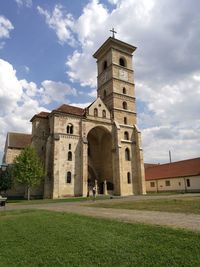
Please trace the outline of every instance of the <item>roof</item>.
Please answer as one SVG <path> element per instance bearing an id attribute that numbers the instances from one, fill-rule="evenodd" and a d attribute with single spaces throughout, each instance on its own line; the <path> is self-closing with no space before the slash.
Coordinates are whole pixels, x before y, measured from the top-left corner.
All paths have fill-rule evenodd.
<path id="1" fill-rule="evenodd" d="M 10 132 L 7 135 L 7 147 L 10 148 L 15 148 L 22 149 L 31 144 L 31 136 L 32 138 L 31 134 L 18 133 Z"/>
<path id="2" fill-rule="evenodd" d="M 64 113 L 71 114 L 75 115 L 82 116 L 85 114 L 85 109 L 84 109 L 77 107 L 64 104 L 62 105 L 58 108 L 52 111 L 56 111 Z"/>
<path id="3" fill-rule="evenodd" d="M 184 160 L 180 161 L 171 163 L 164 164 L 160 164 L 152 167 L 149 167 L 145 168 L 145 179 L 147 180 L 151 180 L 167 178 L 172 178 L 190 176 L 200 175 L 200 158 L 195 158 L 193 159 Z"/>
<path id="4" fill-rule="evenodd" d="M 109 37 L 102 45 L 94 54 L 93 56 L 94 58 L 98 58 L 101 53 L 111 47 L 118 47 L 119 50 L 121 47 L 122 51 L 125 47 L 126 49 L 126 53 L 128 50 L 131 54 L 132 53 L 136 50 L 136 47 L 122 41 L 112 37 Z"/>
<path id="5" fill-rule="evenodd" d="M 51 113 L 47 112 L 42 111 L 42 112 L 39 113 L 34 115 L 31 119 L 30 121 L 32 122 L 35 118 L 44 118 L 45 119 L 49 117 L 47 116 Z"/>

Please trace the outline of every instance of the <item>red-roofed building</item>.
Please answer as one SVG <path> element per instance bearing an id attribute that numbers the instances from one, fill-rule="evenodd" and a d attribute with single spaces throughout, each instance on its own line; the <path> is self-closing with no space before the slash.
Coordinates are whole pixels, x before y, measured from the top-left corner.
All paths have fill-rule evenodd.
<path id="1" fill-rule="evenodd" d="M 146 186 L 147 192 L 173 191 L 183 191 L 187 192 L 200 191 L 200 158 L 196 158 L 192 159 L 184 160 L 165 164 L 161 164 L 152 166 L 146 165 L 145 168 L 145 174 Z"/>
<path id="2" fill-rule="evenodd" d="M 35 115 L 31 118 L 32 126 L 32 138 L 31 143 L 35 148 L 44 166 L 46 175 L 44 180 L 43 189 L 43 196 L 46 198 L 58 198 L 68 196 L 86 196 L 95 185 L 97 193 L 104 194 L 108 193 L 121 196 L 146 193 L 145 184 L 144 173 L 143 152 L 141 146 L 141 135 L 136 125 L 136 106 L 134 72 L 132 61 L 133 53 L 136 49 L 136 47 L 111 37 L 110 36 L 94 55 L 97 63 L 97 92 L 98 98 L 85 109 L 78 107 L 64 104 L 50 112 L 41 112 Z"/>

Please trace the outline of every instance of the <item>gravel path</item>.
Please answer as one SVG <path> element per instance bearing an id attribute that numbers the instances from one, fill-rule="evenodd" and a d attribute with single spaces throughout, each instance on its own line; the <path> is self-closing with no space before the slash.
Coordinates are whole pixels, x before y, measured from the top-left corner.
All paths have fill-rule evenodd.
<path id="1" fill-rule="evenodd" d="M 196 231 L 200 231 L 200 215 L 193 214 L 175 213 L 164 212 L 154 211 L 145 211 L 135 210 L 121 209 L 99 208 L 93 207 L 91 200 L 86 202 L 78 202 L 74 203 L 70 202 L 60 203 L 38 204 L 28 205 L 20 205 L 8 204 L 5 210 L 28 209 L 39 209 L 55 211 L 62 212 L 74 213 L 84 215 L 95 217 L 104 218 L 114 219 L 127 222 L 134 223 L 138 222 L 141 223 L 159 225 L 185 229 Z M 148 197 L 139 197 L 124 198 L 123 201 L 126 201 L 131 199 L 136 201 L 141 200 Z M 118 199 L 114 199 L 112 200 L 99 200 L 98 203 L 102 202 L 113 201 L 117 203 Z M 149 197 L 149 199 L 152 198 L 154 199 L 154 197 Z M 166 197 L 162 196 L 161 198 L 166 198 Z M 120 202 L 123 200 L 119 198 Z M 88 207 L 89 203 L 92 205 Z M 168 195 L 167 198 L 170 198 Z"/>

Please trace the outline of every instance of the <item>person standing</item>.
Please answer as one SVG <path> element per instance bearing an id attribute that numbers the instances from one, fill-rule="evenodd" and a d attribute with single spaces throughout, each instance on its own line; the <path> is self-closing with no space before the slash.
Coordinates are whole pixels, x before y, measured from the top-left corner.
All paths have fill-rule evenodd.
<path id="1" fill-rule="evenodd" d="M 95 185 L 92 189 L 93 197 L 93 202 L 96 198 L 96 189 Z"/>

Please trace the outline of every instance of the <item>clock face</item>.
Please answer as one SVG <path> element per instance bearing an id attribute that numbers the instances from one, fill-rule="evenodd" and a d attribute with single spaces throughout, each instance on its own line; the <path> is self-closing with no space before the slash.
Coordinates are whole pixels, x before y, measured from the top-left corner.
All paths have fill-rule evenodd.
<path id="1" fill-rule="evenodd" d="M 126 81 L 128 80 L 128 74 L 126 70 L 120 69 L 119 72 L 119 78 Z"/>

